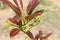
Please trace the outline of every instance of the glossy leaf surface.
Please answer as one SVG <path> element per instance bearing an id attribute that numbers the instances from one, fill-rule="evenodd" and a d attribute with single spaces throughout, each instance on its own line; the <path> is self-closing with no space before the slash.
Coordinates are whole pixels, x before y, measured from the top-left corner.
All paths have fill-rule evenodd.
<path id="1" fill-rule="evenodd" d="M 12 31 L 10 33 L 10 37 L 13 37 L 18 34 L 20 30 L 16 28 L 12 29 Z"/>
<path id="2" fill-rule="evenodd" d="M 41 0 L 31 0 L 28 5 L 27 8 L 27 13 L 30 14 L 31 14 L 31 10 L 32 12 L 34 8 L 38 5 Z"/>
<path id="3" fill-rule="evenodd" d="M 39 16 L 39 15 L 43 14 L 44 10 L 39 10 L 41 11 L 38 11 L 32 14 L 33 15 L 26 16 L 26 19 L 30 19 L 29 20 L 34 18 L 35 17 Z"/>
<path id="4" fill-rule="evenodd" d="M 22 18 L 21 20 L 20 16 L 14 16 L 13 18 L 9 18 L 7 19 L 13 23 L 18 25 L 19 23 L 21 26 L 22 22 Z"/>

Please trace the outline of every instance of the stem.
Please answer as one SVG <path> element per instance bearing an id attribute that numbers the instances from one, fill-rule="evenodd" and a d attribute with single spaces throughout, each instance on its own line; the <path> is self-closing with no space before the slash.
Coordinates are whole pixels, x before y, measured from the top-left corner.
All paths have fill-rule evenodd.
<path id="1" fill-rule="evenodd" d="M 25 39 L 25 40 L 29 40 L 28 37 L 27 33 Z"/>
<path id="2" fill-rule="evenodd" d="M 30 29 L 39 23 L 40 21 L 38 17 L 37 20 L 39 20 L 39 21 L 35 21 L 31 24 L 28 26 L 31 26 Z M 36 20 L 37 19 L 35 19 L 35 20 Z"/>

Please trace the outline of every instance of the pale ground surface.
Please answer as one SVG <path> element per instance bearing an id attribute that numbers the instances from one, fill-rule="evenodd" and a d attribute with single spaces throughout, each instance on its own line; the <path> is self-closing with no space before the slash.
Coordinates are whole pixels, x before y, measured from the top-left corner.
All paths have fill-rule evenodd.
<path id="1" fill-rule="evenodd" d="M 33 34 L 37 34 L 38 32 L 37 30 L 39 30 L 40 29 L 43 30 L 43 32 L 44 34 L 52 32 L 53 34 L 51 35 L 48 40 L 60 40 L 60 0 L 49 0 L 54 3 L 48 6 L 48 5 L 45 4 L 44 6 L 43 5 L 39 6 L 39 8 L 37 7 L 37 9 L 36 10 L 38 10 L 40 8 L 40 9 L 43 9 L 46 10 L 44 13 L 45 15 L 42 17 L 42 23 L 41 23 L 32 28 L 31 30 L 33 32 Z M 0 31 L 0 40 L 24 40 L 25 39 L 25 34 L 21 32 L 16 36 L 14 38 L 11 38 L 9 37 L 9 32 L 10 32 L 10 30 L 12 29 L 11 27 L 9 28 L 9 27 L 4 27 L 4 25 L 3 25 L 5 21 L 4 20 L 10 17 L 13 17 L 14 14 L 14 12 L 9 8 L 8 9 L 0 10 L 0 30 L 3 29 L 2 31 Z M 26 3 L 24 3 L 25 5 L 24 6 L 26 6 L 27 3 L 26 0 L 24 2 L 26 2 Z M 27 0 L 28 1 L 28 0 Z M 42 7 L 43 6 L 43 7 Z"/>

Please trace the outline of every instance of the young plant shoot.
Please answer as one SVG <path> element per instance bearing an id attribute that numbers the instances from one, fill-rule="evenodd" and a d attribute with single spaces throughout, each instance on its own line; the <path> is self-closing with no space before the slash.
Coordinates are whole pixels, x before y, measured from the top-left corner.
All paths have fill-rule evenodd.
<path id="1" fill-rule="evenodd" d="M 13 18 L 9 18 L 6 20 L 9 20 L 13 25 L 17 25 L 17 28 L 12 29 L 12 31 L 10 33 L 10 37 L 12 37 L 16 35 L 21 31 L 28 35 L 31 39 L 35 40 L 39 38 L 41 39 L 39 40 L 45 39 L 43 38 L 48 38 L 51 34 L 51 33 L 46 35 L 45 37 L 42 37 L 42 34 L 39 30 L 39 34 L 37 34 L 34 38 L 33 34 L 28 30 L 30 29 L 41 21 L 40 20 L 39 18 L 41 18 L 37 16 L 41 16 L 43 14 L 44 10 L 38 10 L 35 12 L 33 12 L 36 7 L 41 1 L 42 0 L 30 0 L 30 1 L 27 7 L 26 12 L 26 13 L 23 11 L 23 1 L 21 0 L 14 0 L 12 1 L 16 4 L 14 4 L 8 0 L 1 0 L 15 11 L 13 12 L 16 12 L 17 16 L 16 14 Z M 33 22 L 31 24 L 30 21 L 33 20 Z M 28 16 L 23 15 L 25 14 Z M 40 36 L 40 34 L 41 34 L 41 35 Z"/>

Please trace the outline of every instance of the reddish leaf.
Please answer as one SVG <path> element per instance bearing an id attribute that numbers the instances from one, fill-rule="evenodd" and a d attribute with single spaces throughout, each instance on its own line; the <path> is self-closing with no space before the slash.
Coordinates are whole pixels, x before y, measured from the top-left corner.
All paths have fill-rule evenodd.
<path id="1" fill-rule="evenodd" d="M 45 11 L 43 10 L 39 10 L 41 11 L 38 11 L 32 14 L 33 15 L 26 16 L 26 19 L 30 19 L 29 20 L 34 18 L 35 17 L 39 16 L 40 15 Z"/>
<path id="2" fill-rule="evenodd" d="M 32 40 L 34 38 L 32 33 L 29 31 L 28 30 L 27 34 Z"/>
<path id="3" fill-rule="evenodd" d="M 19 14 L 20 14 L 19 9 L 13 4 L 7 0 L 1 0 L 13 9 L 13 10 Z"/>
<path id="4" fill-rule="evenodd" d="M 18 5 L 16 0 L 13 0 L 17 7 L 17 5 Z"/>
<path id="5" fill-rule="evenodd" d="M 22 0 L 14 0 L 14 1 L 16 4 L 20 12 L 20 16 L 22 16 L 22 11 L 23 5 Z"/>
<path id="6" fill-rule="evenodd" d="M 38 33 L 35 37 L 36 40 L 38 40 L 39 36 L 39 35 Z"/>
<path id="7" fill-rule="evenodd" d="M 20 30 L 16 28 L 12 29 L 12 31 L 10 33 L 10 37 L 13 37 L 18 34 Z"/>
<path id="8" fill-rule="evenodd" d="M 39 34 L 40 40 L 42 40 L 42 39 L 43 35 L 42 37 L 43 34 L 41 30 L 40 29 Z"/>
<path id="9" fill-rule="evenodd" d="M 23 4 L 22 0 L 13 0 L 18 7 L 20 4 L 21 8 L 23 8 Z M 19 2 L 19 3 L 18 4 L 18 2 Z"/>
<path id="10" fill-rule="evenodd" d="M 13 0 L 19 9 L 21 13 L 21 10 L 23 6 L 22 0 Z"/>
<path id="11" fill-rule="evenodd" d="M 14 16 L 13 18 L 9 18 L 7 19 L 13 23 L 18 25 L 19 23 L 21 25 L 22 24 L 22 20 L 20 16 Z"/>
<path id="12" fill-rule="evenodd" d="M 31 14 L 31 11 L 38 5 L 41 0 L 31 0 L 28 5 L 27 8 L 27 13 L 30 14 Z"/>
<path id="13" fill-rule="evenodd" d="M 51 35 L 53 34 L 51 33 L 50 33 L 46 35 L 45 38 L 46 39 Z"/>
<path id="14" fill-rule="evenodd" d="M 15 0 L 13 0 L 16 5 L 17 5 L 17 1 Z"/>
<path id="15" fill-rule="evenodd" d="M 45 36 L 43 36 L 43 34 L 41 30 L 40 29 L 39 34 L 40 40 L 46 39 L 53 33 L 50 33 Z"/>

